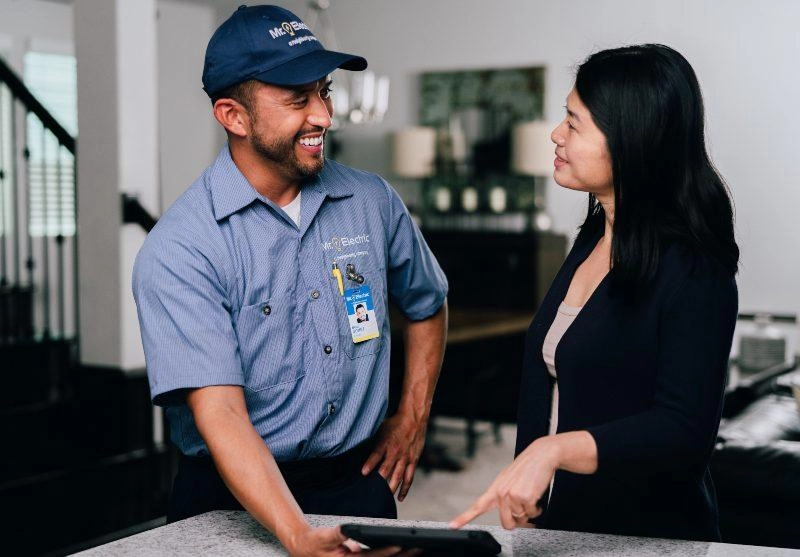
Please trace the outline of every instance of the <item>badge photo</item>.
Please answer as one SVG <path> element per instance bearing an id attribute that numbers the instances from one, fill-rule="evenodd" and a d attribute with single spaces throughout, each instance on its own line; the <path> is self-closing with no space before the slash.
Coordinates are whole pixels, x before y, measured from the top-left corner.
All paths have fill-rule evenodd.
<path id="1" fill-rule="evenodd" d="M 346 290 L 344 294 L 346 308 L 352 337 L 354 344 L 379 337 L 378 325 L 370 289 L 368 285 L 362 285 L 358 287 Z"/>

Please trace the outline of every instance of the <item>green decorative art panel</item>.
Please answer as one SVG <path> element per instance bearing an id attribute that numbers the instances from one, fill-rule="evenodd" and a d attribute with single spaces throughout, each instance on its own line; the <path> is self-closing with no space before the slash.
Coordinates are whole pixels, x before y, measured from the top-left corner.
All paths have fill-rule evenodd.
<path id="1" fill-rule="evenodd" d="M 471 109 L 479 109 L 493 115 L 506 125 L 516 122 L 541 118 L 543 109 L 544 85 L 544 68 L 540 67 L 525 68 L 434 72 L 421 74 L 420 82 L 420 124 L 429 126 L 440 127 L 447 124 L 452 114 Z"/>

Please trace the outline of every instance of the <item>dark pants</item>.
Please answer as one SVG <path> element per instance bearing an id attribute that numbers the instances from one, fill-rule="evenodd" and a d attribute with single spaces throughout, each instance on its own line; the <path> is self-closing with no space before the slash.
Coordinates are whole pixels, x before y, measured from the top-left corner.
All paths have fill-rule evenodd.
<path id="1" fill-rule="evenodd" d="M 395 501 L 386 481 L 375 471 L 364 477 L 360 472 L 372 445 L 365 443 L 336 457 L 312 459 L 278 464 L 285 481 L 304 513 L 384 518 L 394 519 L 397 515 Z M 243 510 L 241 506 L 225 485 L 210 457 L 190 457 L 182 455 L 174 482 L 166 521 L 172 522 L 214 510 Z"/>

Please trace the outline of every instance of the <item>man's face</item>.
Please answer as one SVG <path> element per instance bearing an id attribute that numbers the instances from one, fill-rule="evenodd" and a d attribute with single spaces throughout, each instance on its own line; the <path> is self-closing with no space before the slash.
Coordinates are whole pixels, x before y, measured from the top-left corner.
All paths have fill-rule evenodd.
<path id="1" fill-rule="evenodd" d="M 326 78 L 310 84 L 290 88 L 264 84 L 260 84 L 254 95 L 252 106 L 248 113 L 250 120 L 248 139 L 253 150 L 270 166 L 287 179 L 298 180 L 315 175 L 321 171 L 324 163 L 324 132 L 330 127 L 332 114 L 331 81 Z"/>
<path id="2" fill-rule="evenodd" d="M 366 317 L 366 312 L 365 307 L 361 306 L 356 308 L 356 313 L 357 319 L 362 320 Z"/>

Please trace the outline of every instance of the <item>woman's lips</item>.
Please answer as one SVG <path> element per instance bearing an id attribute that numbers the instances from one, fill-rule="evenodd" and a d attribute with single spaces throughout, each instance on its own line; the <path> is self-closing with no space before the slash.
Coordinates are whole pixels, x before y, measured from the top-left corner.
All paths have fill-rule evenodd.
<path id="1" fill-rule="evenodd" d="M 556 155 L 556 156 L 554 160 L 554 166 L 557 170 L 567 164 L 567 161 Z"/>

